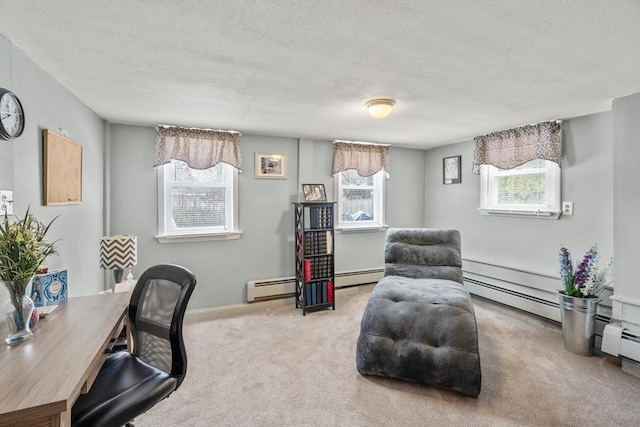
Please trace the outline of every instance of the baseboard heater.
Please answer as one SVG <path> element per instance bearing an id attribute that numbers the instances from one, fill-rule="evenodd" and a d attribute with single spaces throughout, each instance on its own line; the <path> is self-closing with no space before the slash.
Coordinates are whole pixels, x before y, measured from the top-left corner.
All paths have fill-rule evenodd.
<path id="1" fill-rule="evenodd" d="M 495 292 L 499 292 L 509 297 L 515 297 L 521 300 L 537 304 L 541 306 L 539 310 L 523 309 L 523 310 L 548 319 L 558 321 L 559 319 L 560 307 L 560 303 L 548 300 L 516 291 L 512 289 L 508 289 L 475 279 L 464 277 L 465 282 L 491 290 Z M 596 322 L 601 323 L 608 324 L 611 318 L 598 312 L 596 315 Z M 558 316 L 548 316 L 544 313 L 550 308 L 558 311 Z M 520 308 L 521 304 L 517 304 L 514 300 L 512 305 L 500 298 L 499 302 L 518 308 Z M 601 335 L 603 326 L 601 328 L 597 328 L 596 334 Z"/>
<path id="2" fill-rule="evenodd" d="M 474 284 L 486 288 L 514 296 L 541 304 L 557 308 L 559 308 L 559 303 L 555 303 L 544 299 L 529 295 L 516 291 L 498 286 L 485 282 L 470 278 L 464 276 L 463 281 Z"/>
<path id="3" fill-rule="evenodd" d="M 294 296 L 295 292 L 295 277 L 271 278 L 270 279 L 254 280 L 247 282 L 247 302 L 255 302 L 279 298 L 286 298 Z M 335 273 L 335 288 L 343 288 L 371 283 L 375 283 L 383 277 L 384 272 L 384 268 L 374 268 L 370 269 L 362 269 Z"/>
<path id="4" fill-rule="evenodd" d="M 525 309 L 523 310 L 553 320 L 559 320 L 551 316 L 546 316 L 543 314 L 547 308 L 555 309 L 560 313 L 560 303 L 546 300 L 535 296 L 525 294 L 511 289 L 507 289 L 478 280 L 465 277 L 464 281 L 468 283 L 488 289 L 495 292 L 499 292 L 505 295 L 510 299 L 514 297 L 524 301 L 531 302 L 541 306 L 540 310 L 532 310 Z M 611 321 L 611 317 L 600 313 L 596 314 L 596 335 L 602 336 L 604 328 Z M 637 344 L 640 344 L 640 336 L 635 334 L 627 329 L 622 332 L 622 339 L 626 339 L 632 341 Z M 517 308 L 521 305 L 513 301 L 513 305 L 501 298 L 497 301 L 507 305 L 511 305 Z M 488 298 L 488 296 L 482 296 Z"/>

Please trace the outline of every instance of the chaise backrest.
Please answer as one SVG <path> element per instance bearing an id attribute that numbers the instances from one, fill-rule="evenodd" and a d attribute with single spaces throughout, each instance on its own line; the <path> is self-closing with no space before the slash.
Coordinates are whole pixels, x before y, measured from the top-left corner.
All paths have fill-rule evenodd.
<path id="1" fill-rule="evenodd" d="M 448 229 L 402 228 L 389 228 L 386 233 L 385 254 L 385 276 L 393 275 L 414 278 L 434 278 L 452 280 L 462 284 L 461 237 L 459 231 Z"/>

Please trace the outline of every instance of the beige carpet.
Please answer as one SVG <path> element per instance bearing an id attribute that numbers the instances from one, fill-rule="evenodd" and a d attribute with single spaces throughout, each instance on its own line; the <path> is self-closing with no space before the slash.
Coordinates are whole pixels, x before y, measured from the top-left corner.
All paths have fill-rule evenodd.
<path id="1" fill-rule="evenodd" d="M 350 290 L 337 293 L 337 310 L 311 313 L 304 317 L 290 305 L 248 314 L 186 325 L 185 330 L 189 359 L 189 367 L 186 380 L 178 391 L 134 422 L 136 426 L 533 426 L 640 426 L 640 380 L 622 371 L 616 358 L 604 356 L 584 357 L 564 351 L 560 325 L 481 299 L 474 298 L 478 327 L 483 382 L 480 397 L 470 398 L 448 391 L 382 378 L 360 376 L 355 367 L 355 349 L 361 315 L 371 287 L 358 291 Z"/>

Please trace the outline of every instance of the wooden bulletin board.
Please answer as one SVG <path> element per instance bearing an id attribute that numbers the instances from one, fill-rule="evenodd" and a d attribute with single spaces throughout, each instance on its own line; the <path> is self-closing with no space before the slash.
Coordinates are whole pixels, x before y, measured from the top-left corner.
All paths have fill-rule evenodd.
<path id="1" fill-rule="evenodd" d="M 43 132 L 43 204 L 47 206 L 54 205 L 79 204 L 82 200 L 82 147 L 79 143 L 46 129 Z"/>

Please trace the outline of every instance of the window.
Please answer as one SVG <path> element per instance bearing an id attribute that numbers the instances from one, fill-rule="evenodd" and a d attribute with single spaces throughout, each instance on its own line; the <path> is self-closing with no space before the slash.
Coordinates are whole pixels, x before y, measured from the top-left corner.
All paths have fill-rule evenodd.
<path id="1" fill-rule="evenodd" d="M 482 165 L 480 170 L 481 180 L 481 202 L 480 213 L 486 215 L 510 215 L 527 216 L 557 219 L 561 211 L 560 202 L 561 176 L 560 169 L 557 163 L 546 160 L 536 159 L 512 169 L 502 170 L 490 165 Z"/>
<path id="2" fill-rule="evenodd" d="M 385 171 L 380 171 L 369 177 L 361 177 L 356 170 L 350 169 L 333 175 L 338 196 L 338 228 L 349 229 L 378 228 L 385 226 L 384 221 L 384 183 Z"/>
<path id="3" fill-rule="evenodd" d="M 202 170 L 192 169 L 186 163 L 176 160 L 158 167 L 159 217 L 158 237 L 160 241 L 179 241 L 175 238 L 208 239 L 239 238 L 238 226 L 237 191 L 237 170 L 228 164 L 221 162 L 210 168 Z"/>

